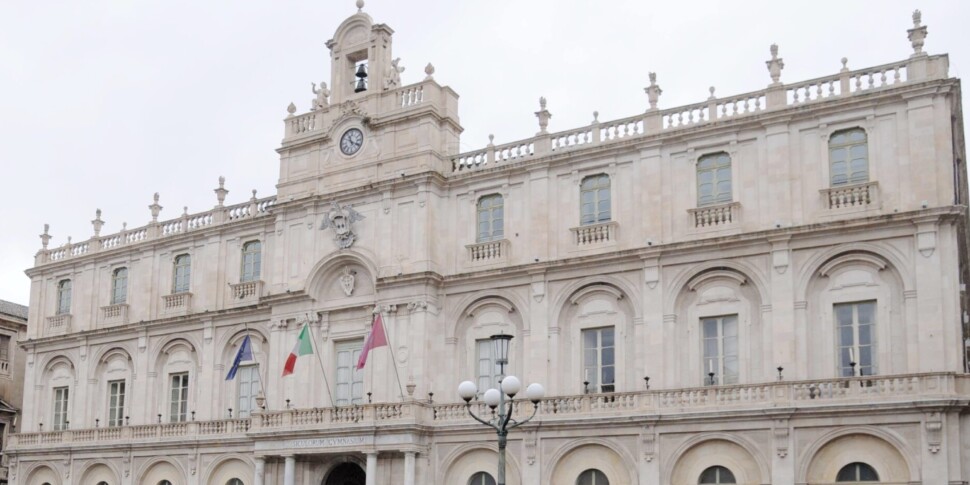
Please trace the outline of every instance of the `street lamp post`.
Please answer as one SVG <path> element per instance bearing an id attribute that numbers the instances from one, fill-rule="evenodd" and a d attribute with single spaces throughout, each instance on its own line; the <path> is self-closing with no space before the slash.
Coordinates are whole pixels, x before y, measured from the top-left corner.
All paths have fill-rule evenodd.
<path id="1" fill-rule="evenodd" d="M 474 414 L 470 406 L 471 400 L 477 396 L 479 390 L 473 381 L 463 381 L 458 388 L 459 395 L 465 402 L 469 415 L 479 422 L 496 430 L 498 437 L 498 458 L 497 485 L 506 485 L 505 473 L 506 469 L 506 449 L 508 432 L 512 429 L 528 422 L 536 415 L 540 401 L 544 395 L 544 389 L 539 383 L 531 383 L 526 390 L 526 396 L 533 403 L 534 407 L 532 414 L 529 418 L 519 421 L 512 419 L 514 408 L 514 397 L 521 389 L 521 382 L 516 376 L 505 376 L 505 367 L 508 363 L 509 346 L 512 336 L 503 334 L 490 336 L 495 349 L 496 363 L 500 368 L 499 385 L 500 389 L 489 389 L 484 392 L 483 400 L 492 410 L 494 415 L 497 407 L 497 416 L 487 421 Z M 506 407 L 506 394 L 509 399 Z"/>

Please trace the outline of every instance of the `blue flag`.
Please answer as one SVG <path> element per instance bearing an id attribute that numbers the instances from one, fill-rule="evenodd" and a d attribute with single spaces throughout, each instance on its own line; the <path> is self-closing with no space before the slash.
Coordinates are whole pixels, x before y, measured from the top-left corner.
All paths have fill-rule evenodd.
<path id="1" fill-rule="evenodd" d="M 231 380 L 235 377 L 241 362 L 244 361 L 254 360 L 251 346 L 250 337 L 247 335 L 244 339 L 235 357 L 233 364 L 226 377 L 226 381 Z"/>

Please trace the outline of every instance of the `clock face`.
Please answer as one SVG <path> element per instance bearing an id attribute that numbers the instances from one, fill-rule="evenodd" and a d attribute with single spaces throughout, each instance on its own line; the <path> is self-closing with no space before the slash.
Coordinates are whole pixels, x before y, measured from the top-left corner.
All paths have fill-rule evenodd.
<path id="1" fill-rule="evenodd" d="M 348 155 L 353 155 L 360 149 L 363 143 L 363 133 L 358 128 L 353 128 L 346 131 L 342 136 L 340 140 L 340 148 L 343 154 Z"/>

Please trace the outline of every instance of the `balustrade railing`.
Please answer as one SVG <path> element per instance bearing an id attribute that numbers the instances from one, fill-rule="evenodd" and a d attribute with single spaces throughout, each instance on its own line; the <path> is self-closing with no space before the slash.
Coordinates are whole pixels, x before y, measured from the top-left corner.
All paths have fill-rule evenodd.
<path id="1" fill-rule="evenodd" d="M 877 182 L 866 182 L 868 183 L 832 187 L 820 190 L 827 209 L 838 210 L 842 209 L 861 208 L 878 205 L 878 186 Z"/>
<path id="2" fill-rule="evenodd" d="M 119 325 L 127 323 L 128 315 L 128 305 L 126 304 L 125 303 L 110 305 L 101 307 L 101 323 L 104 325 Z"/>
<path id="3" fill-rule="evenodd" d="M 42 250 L 38 253 L 36 261 L 38 265 L 78 257 L 97 251 L 109 250 L 148 241 L 204 229 L 218 225 L 270 214 L 276 202 L 276 196 L 259 199 L 253 198 L 248 202 L 226 207 L 220 207 L 198 214 L 184 214 L 176 219 L 157 222 L 134 229 L 125 228 L 118 233 L 94 237 L 87 241 L 76 243 L 68 243 L 60 247 Z"/>
<path id="4" fill-rule="evenodd" d="M 505 239 L 490 241 L 467 245 L 469 260 L 473 263 L 483 263 L 501 261 L 505 260 L 507 256 L 509 242 Z"/>
<path id="5" fill-rule="evenodd" d="M 847 61 L 843 58 L 843 68 L 839 73 L 790 84 L 774 84 L 763 90 L 716 98 L 711 87 L 711 95 L 706 101 L 660 110 L 652 109 L 643 114 L 614 121 L 602 122 L 595 120 L 591 125 L 549 134 L 541 134 L 532 138 L 507 144 L 512 146 L 527 145 L 532 147 L 530 154 L 537 153 L 544 155 L 615 142 L 631 137 L 660 134 L 750 115 L 755 115 L 816 102 L 856 95 L 893 87 L 910 82 L 908 60 L 853 71 L 844 66 Z M 482 169 L 490 165 L 489 148 L 454 155 L 452 159 L 453 172 Z M 929 56 L 916 61 L 945 64 L 944 56 Z M 945 73 L 945 69 L 937 68 L 933 71 Z M 503 160 L 495 156 L 494 161 Z"/>
<path id="6" fill-rule="evenodd" d="M 574 242 L 576 246 L 582 247 L 616 241 L 618 224 L 613 220 L 608 222 L 593 224 L 576 227 L 570 229 L 574 236 Z"/>
<path id="7" fill-rule="evenodd" d="M 733 224 L 738 221 L 740 206 L 739 202 L 731 202 L 731 203 L 693 208 L 688 210 L 691 220 L 691 224 L 694 229 L 701 229 L 727 226 Z"/>
<path id="8" fill-rule="evenodd" d="M 246 302 L 258 299 L 260 296 L 262 289 L 262 280 L 255 280 L 231 284 L 230 285 L 232 299 L 237 302 L 243 301 Z"/>
<path id="9" fill-rule="evenodd" d="M 812 406 L 855 405 L 865 408 L 873 403 L 911 403 L 923 401 L 949 401 L 970 398 L 970 375 L 951 373 L 918 374 L 838 378 L 804 381 L 779 381 L 762 383 L 547 397 L 540 401 L 537 415 L 539 420 L 572 419 L 602 416 L 622 417 L 683 412 L 722 412 L 733 409 L 781 407 L 805 409 Z M 95 442 L 132 442 L 210 437 L 214 439 L 263 433 L 274 434 L 311 429 L 335 429 L 341 427 L 394 425 L 447 426 L 472 422 L 464 403 L 431 404 L 412 400 L 406 402 L 255 412 L 246 418 L 168 423 L 19 434 L 10 435 L 13 448 L 66 444 L 88 445 Z M 514 416 L 525 417 L 532 413 L 532 404 L 520 398 Z M 476 414 L 486 416 L 492 412 L 482 401 L 473 401 L 470 406 Z"/>

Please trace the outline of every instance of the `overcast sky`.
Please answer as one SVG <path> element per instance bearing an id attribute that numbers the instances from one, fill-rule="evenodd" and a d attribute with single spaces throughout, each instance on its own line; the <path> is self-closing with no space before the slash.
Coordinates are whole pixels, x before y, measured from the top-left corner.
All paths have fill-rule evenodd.
<path id="1" fill-rule="evenodd" d="M 30 283 L 22 271 L 32 265 L 43 223 L 51 223 L 52 246 L 89 239 L 96 207 L 103 209 L 104 234 L 147 224 L 152 193 L 161 193 L 162 219 L 178 218 L 184 205 L 193 213 L 211 209 L 219 175 L 227 177 L 228 204 L 247 200 L 253 188 L 262 196 L 273 194 L 278 175 L 277 147 L 282 137 L 285 108 L 293 100 L 301 113 L 309 108 L 310 82 L 331 81 L 326 42 L 342 20 L 356 11 L 354 0 L 220 1 L 0 1 L 0 299 L 28 304 Z M 906 35 L 914 8 L 921 8 L 929 33 L 925 48 L 930 54 L 951 53 L 951 76 L 970 70 L 969 1 L 917 1 L 711 2 L 624 0 L 366 0 L 365 12 L 394 29 L 394 56 L 402 58 L 404 84 L 423 80 L 423 67 L 430 61 L 436 66 L 435 79 L 460 93 L 461 151 L 483 147 L 492 132 L 497 144 L 528 137 L 537 132 L 538 97 L 545 96 L 553 116 L 549 129 L 556 132 L 588 123 L 597 109 L 603 121 L 637 114 L 645 110 L 648 72 L 656 70 L 662 91 L 661 109 L 705 100 L 711 85 L 721 97 L 761 89 L 770 81 L 765 65 L 771 43 L 778 43 L 786 66 L 781 81 L 794 82 L 837 72 L 844 57 L 854 69 L 905 59 L 912 51 Z"/>

